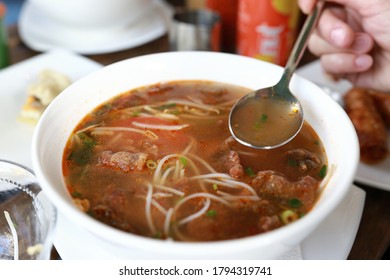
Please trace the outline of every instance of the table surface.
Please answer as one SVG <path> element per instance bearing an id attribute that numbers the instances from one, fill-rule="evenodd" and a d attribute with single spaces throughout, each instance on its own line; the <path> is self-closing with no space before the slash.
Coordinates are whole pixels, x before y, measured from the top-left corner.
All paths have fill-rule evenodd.
<path id="1" fill-rule="evenodd" d="M 363 213 L 359 229 L 353 246 L 348 259 L 361 260 L 366 260 L 387 259 L 389 253 L 387 252 L 390 242 L 390 192 L 384 191 L 357 183 L 354 183 L 366 192 L 366 199 Z M 164 52 L 169 50 L 168 40 L 166 35 L 142 46 L 127 50 L 114 53 L 86 56 L 89 58 L 104 65 L 110 64 L 124 59 L 152 53 Z M 25 46 L 19 37 L 16 26 L 10 26 L 8 32 L 10 51 L 10 63 L 14 64 L 39 54 Z M 302 65 L 316 59 L 310 53 L 306 53 L 303 58 L 301 64 Z M 59 258 L 54 249 L 53 251 L 52 258 Z"/>

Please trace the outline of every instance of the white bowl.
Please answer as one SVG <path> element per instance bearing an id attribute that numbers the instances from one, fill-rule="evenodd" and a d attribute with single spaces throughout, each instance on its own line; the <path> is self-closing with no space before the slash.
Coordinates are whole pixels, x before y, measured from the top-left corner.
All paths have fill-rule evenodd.
<path id="1" fill-rule="evenodd" d="M 324 145 L 328 159 L 328 164 L 335 166 L 335 170 L 314 209 L 298 221 L 273 231 L 255 236 L 227 241 L 200 243 L 188 243 L 156 240 L 127 233 L 103 224 L 78 210 L 67 191 L 63 180 L 61 163 L 64 147 L 73 129 L 86 114 L 108 99 L 127 90 L 164 81 L 187 80 L 211 80 L 230 83 L 254 89 L 274 85 L 281 76 L 283 69 L 278 66 L 243 56 L 211 52 L 173 52 L 138 57 L 113 64 L 77 81 L 56 98 L 44 113 L 34 133 L 32 148 L 32 159 L 37 178 L 47 194 L 62 214 L 79 226 L 84 228 L 101 239 L 102 245 L 108 247 L 117 246 L 116 254 L 121 258 L 132 257 L 161 259 L 165 258 L 178 259 L 271 259 L 276 258 L 296 246 L 320 224 L 342 200 L 351 186 L 357 167 L 359 156 L 358 142 L 354 128 L 344 110 L 314 84 L 297 76 L 293 78 L 291 88 L 301 101 L 306 119 L 318 134 Z"/>
<path id="2" fill-rule="evenodd" d="M 139 19 L 150 6 L 151 0 L 73 0 L 28 0 L 37 8 L 53 21 L 63 25 L 65 27 L 78 30 L 82 29 L 91 30 L 95 30 L 100 29 L 101 31 L 110 30 L 121 28 L 134 22 Z"/>

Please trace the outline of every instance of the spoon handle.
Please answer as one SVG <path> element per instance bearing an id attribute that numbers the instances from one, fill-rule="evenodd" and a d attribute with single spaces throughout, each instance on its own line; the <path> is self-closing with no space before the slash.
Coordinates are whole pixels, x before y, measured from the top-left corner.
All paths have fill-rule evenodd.
<path id="1" fill-rule="evenodd" d="M 325 1 L 319 0 L 313 10 L 307 17 L 299 35 L 295 43 L 286 65 L 284 71 L 282 79 L 288 85 L 297 66 L 306 48 L 309 36 L 314 29 L 316 25 L 318 19 L 325 3 Z"/>

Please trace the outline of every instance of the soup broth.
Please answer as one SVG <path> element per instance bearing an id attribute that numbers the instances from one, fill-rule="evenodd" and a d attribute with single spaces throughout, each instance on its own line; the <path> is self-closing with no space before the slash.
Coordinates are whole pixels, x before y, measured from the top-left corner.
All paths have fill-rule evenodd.
<path id="1" fill-rule="evenodd" d="M 251 90 L 233 85 L 206 81 L 177 81 L 135 89 L 117 96 L 95 109 L 78 124 L 68 141 L 63 156 L 63 173 L 68 190 L 77 206 L 93 217 L 113 227 L 142 236 L 183 241 L 210 241 L 232 239 L 258 234 L 275 229 L 299 219 L 311 210 L 317 200 L 327 168 L 327 161 L 324 149 L 314 130 L 306 122 L 298 135 L 290 142 L 278 148 L 267 150 L 256 150 L 241 145 L 231 137 L 228 126 L 229 110 L 236 100 Z"/>

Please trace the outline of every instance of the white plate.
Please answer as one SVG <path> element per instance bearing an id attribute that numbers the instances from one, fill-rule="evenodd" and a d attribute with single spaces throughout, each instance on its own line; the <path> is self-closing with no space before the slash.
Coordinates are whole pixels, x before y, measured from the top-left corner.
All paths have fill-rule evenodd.
<path id="1" fill-rule="evenodd" d="M 155 0 L 152 6 L 140 20 L 124 29 L 101 32 L 97 31 L 73 30 L 65 27 L 60 24 L 49 19 L 38 9 L 34 5 L 27 1 L 23 6 L 20 14 L 18 26 L 20 36 L 24 43 L 32 49 L 39 51 L 46 51 L 61 48 L 67 49 L 82 54 L 88 54 L 88 55 L 114 52 L 135 47 L 149 42 L 161 36 L 166 33 L 169 20 L 172 12 L 170 7 L 161 0 Z"/>
<path id="2" fill-rule="evenodd" d="M 0 94 L 0 129 L 1 133 L 0 142 L 0 158 L 15 161 L 31 168 L 31 142 L 34 129 L 33 125 L 22 122 L 18 120 L 22 106 L 26 98 L 28 86 L 35 81 L 39 72 L 44 69 L 50 69 L 58 71 L 67 75 L 74 81 L 103 66 L 81 56 L 65 51 L 53 51 L 48 53 L 38 55 L 32 58 L 4 69 L 0 71 L 0 83 L 1 87 Z"/>
<path id="3" fill-rule="evenodd" d="M 375 165 L 368 165 L 361 162 L 358 167 L 357 172 L 355 179 L 358 182 L 363 183 L 367 185 L 385 190 L 390 191 L 390 156 L 388 156 L 387 159 L 380 163 Z M 352 86 L 348 81 L 342 80 L 337 82 L 328 77 L 324 72 L 322 68 L 319 60 L 317 60 L 298 69 L 297 72 L 300 76 L 304 77 L 314 82 L 330 86 L 342 93 L 346 93 Z M 388 143 L 389 148 L 390 146 L 390 134 L 389 132 Z"/>
<path id="4" fill-rule="evenodd" d="M 300 248 L 296 248 L 281 257 L 281 259 L 313 259 L 317 260 L 322 259 L 334 260 L 347 258 L 352 247 L 359 226 L 365 199 L 365 192 L 357 187 L 353 186 L 344 200 L 326 220 L 301 244 Z M 56 249 L 63 260 L 105 260 L 120 259 L 117 255 L 115 247 L 102 247 L 98 239 L 87 231 L 74 224 L 63 216 L 61 214 L 58 219 L 57 233 L 54 242 Z M 153 256 L 143 256 L 134 250 L 133 255 L 133 259 L 153 259 Z"/>

